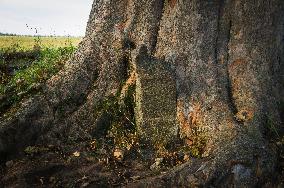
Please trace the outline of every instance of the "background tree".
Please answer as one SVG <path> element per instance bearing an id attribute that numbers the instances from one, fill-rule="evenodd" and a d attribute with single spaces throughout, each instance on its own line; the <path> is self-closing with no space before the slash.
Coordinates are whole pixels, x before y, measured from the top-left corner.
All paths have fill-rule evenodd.
<path id="1" fill-rule="evenodd" d="M 254 185 L 267 181 L 268 175 L 275 173 L 277 162 L 277 153 L 269 146 L 268 129 L 272 128 L 279 131 L 283 117 L 283 71 L 284 2 L 280 0 L 257 0 L 253 1 L 237 0 L 164 0 L 95 0 L 90 15 L 85 36 L 73 58 L 65 66 L 62 71 L 47 82 L 41 93 L 23 102 L 16 114 L 2 117 L 0 129 L 0 151 L 7 156 L 15 150 L 21 150 L 28 145 L 46 143 L 70 145 L 74 142 L 80 142 L 91 139 L 95 134 L 104 134 L 101 128 L 108 125 L 109 114 L 99 113 L 97 106 L 120 91 L 123 86 L 122 82 L 128 79 L 131 65 L 135 64 L 142 59 L 150 61 L 159 61 L 169 65 L 175 76 L 176 86 L 176 100 L 175 105 L 179 127 L 179 135 L 191 145 L 198 144 L 197 151 L 204 159 L 195 160 L 173 169 L 163 175 L 133 183 L 153 186 L 178 185 L 182 186 L 197 185 Z"/>

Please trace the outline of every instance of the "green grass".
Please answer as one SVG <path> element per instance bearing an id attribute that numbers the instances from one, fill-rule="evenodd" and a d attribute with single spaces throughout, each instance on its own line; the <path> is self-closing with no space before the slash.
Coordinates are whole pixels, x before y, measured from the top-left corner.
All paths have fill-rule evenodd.
<path id="1" fill-rule="evenodd" d="M 77 48 L 79 38 L 67 38 L 59 37 L 61 38 L 45 37 L 41 38 L 13 36 L 11 37 L 0 37 L 0 115 L 13 106 L 19 103 L 22 99 L 40 91 L 42 86 L 45 82 L 48 79 L 59 71 L 63 66 L 66 61 L 70 58 Z"/>
<path id="2" fill-rule="evenodd" d="M 43 48 L 50 48 L 67 47 L 71 45 L 73 46 L 77 46 L 81 40 L 83 38 L 79 37 L 42 37 L 22 36 L 0 36 L 0 50 L 3 51 L 12 51 L 10 50 L 23 51 L 31 50 L 37 45 L 42 47 Z"/>

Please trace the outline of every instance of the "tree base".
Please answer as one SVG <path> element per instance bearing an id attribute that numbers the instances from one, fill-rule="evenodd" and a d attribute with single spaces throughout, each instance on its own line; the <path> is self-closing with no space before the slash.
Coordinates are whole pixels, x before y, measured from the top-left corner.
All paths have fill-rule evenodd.
<path id="1" fill-rule="evenodd" d="M 10 160 L 0 166 L 0 187 L 37 187 L 41 186 L 54 187 L 69 187 L 73 186 L 78 187 L 111 187 L 115 186 L 130 187 L 206 187 L 230 187 L 234 186 L 239 187 L 250 187 L 254 186 L 259 187 L 279 187 L 283 186 L 283 175 L 275 173 L 271 174 L 261 174 L 261 176 L 250 177 L 246 183 L 243 178 L 249 173 L 248 169 L 244 166 L 236 161 L 230 163 L 216 164 L 215 158 L 193 159 L 193 158 L 183 164 L 175 166 L 168 165 L 163 164 L 160 169 L 149 169 L 154 162 L 153 160 L 145 160 L 139 154 L 131 153 L 127 154 L 123 160 L 119 161 L 114 157 L 111 151 L 101 154 L 99 161 L 93 154 L 89 147 L 89 143 L 83 143 L 75 147 L 80 154 L 75 156 L 74 147 L 73 149 L 63 151 L 59 148 L 50 146 L 40 150 L 35 149 L 22 155 L 16 159 Z"/>

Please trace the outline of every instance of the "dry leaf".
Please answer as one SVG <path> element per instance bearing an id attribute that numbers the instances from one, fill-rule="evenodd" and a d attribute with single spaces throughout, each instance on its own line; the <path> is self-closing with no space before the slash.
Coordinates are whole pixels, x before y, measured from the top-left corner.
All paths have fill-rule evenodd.
<path id="1" fill-rule="evenodd" d="M 115 149 L 113 154 L 116 159 L 119 160 L 123 160 L 124 154 L 124 153 L 121 149 L 117 148 L 118 149 Z"/>
<path id="2" fill-rule="evenodd" d="M 191 139 L 187 139 L 186 137 L 185 141 L 188 146 L 192 146 L 193 145 L 193 141 Z"/>
<path id="3" fill-rule="evenodd" d="M 77 151 L 72 154 L 76 157 L 79 157 L 80 156 L 80 152 Z"/>
<path id="4" fill-rule="evenodd" d="M 183 160 L 185 161 L 189 161 L 190 158 L 189 155 L 186 154 L 186 156 L 185 154 Z"/>

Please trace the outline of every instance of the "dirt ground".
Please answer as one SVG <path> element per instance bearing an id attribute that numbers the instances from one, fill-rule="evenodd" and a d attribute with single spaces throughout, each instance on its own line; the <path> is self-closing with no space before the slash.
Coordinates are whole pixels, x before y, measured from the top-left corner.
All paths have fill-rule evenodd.
<path id="1" fill-rule="evenodd" d="M 116 158 L 112 149 L 108 148 L 93 150 L 87 142 L 74 147 L 67 148 L 66 145 L 64 149 L 52 146 L 43 146 L 29 147 L 22 153 L 1 164 L 0 173 L 0 187 L 111 187 L 122 186 L 132 182 L 138 181 L 142 179 L 164 173 L 166 171 L 170 168 L 178 164 L 185 162 L 183 154 L 172 154 L 167 157 L 163 158 L 163 162 L 159 165 L 153 167 L 155 161 L 148 159 L 136 150 L 131 150 L 124 153 L 123 159 Z"/>

